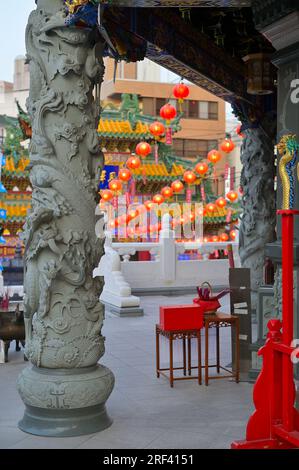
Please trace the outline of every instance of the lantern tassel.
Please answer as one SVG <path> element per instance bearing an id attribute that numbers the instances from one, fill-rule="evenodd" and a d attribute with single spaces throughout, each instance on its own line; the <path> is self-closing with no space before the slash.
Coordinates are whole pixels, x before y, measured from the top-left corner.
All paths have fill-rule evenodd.
<path id="1" fill-rule="evenodd" d="M 192 197 L 192 190 L 189 188 L 187 188 L 186 191 L 186 201 L 187 203 L 191 203 Z"/>
<path id="2" fill-rule="evenodd" d="M 183 111 L 183 105 L 182 107 L 184 100 L 180 98 L 178 101 L 179 105 L 179 111 L 182 115 Z"/>
<path id="3" fill-rule="evenodd" d="M 145 185 L 147 183 L 146 170 L 145 166 L 143 164 L 142 169 L 142 174 L 143 184 Z"/>
<path id="4" fill-rule="evenodd" d="M 232 214 L 232 210 L 230 209 L 228 209 L 226 219 L 226 223 L 230 223 L 231 222 Z"/>
<path id="5" fill-rule="evenodd" d="M 201 197 L 203 202 L 207 201 L 206 200 L 205 190 L 203 185 L 202 183 L 200 187 L 201 193 Z"/>
<path id="6" fill-rule="evenodd" d="M 168 127 L 166 133 L 166 144 L 168 145 L 172 145 L 172 128 L 170 127 Z"/>
<path id="7" fill-rule="evenodd" d="M 127 191 L 125 194 L 126 201 L 126 205 L 129 206 L 131 204 L 131 200 L 130 193 Z"/>

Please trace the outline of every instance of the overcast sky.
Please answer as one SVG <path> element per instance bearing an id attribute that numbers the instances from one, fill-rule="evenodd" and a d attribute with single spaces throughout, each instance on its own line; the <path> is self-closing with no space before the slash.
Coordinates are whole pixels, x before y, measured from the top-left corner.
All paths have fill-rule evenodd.
<path id="1" fill-rule="evenodd" d="M 1 4 L 1 12 L 0 16 L 1 20 L 0 33 L 0 80 L 13 81 L 13 70 L 14 60 L 16 56 L 25 54 L 25 30 L 29 14 L 35 7 L 35 0 L 0 0 Z"/>

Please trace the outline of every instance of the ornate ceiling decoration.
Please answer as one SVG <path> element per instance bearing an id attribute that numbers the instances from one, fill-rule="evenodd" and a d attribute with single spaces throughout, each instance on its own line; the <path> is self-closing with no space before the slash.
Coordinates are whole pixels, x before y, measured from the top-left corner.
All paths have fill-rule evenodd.
<path id="1" fill-rule="evenodd" d="M 99 3 L 118 6 L 139 7 L 155 7 L 159 6 L 164 7 L 229 7 L 246 7 L 251 6 L 252 0 L 100 0 Z"/>

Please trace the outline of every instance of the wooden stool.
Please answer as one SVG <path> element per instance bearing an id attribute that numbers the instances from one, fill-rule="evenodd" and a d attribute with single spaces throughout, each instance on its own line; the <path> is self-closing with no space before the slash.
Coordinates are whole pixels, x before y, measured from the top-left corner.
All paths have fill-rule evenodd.
<path id="1" fill-rule="evenodd" d="M 218 312 L 217 314 L 204 316 L 205 336 L 205 385 L 208 385 L 209 379 L 220 379 L 230 377 L 235 378 L 236 382 L 239 383 L 239 348 L 240 350 L 239 341 L 239 317 Z M 234 327 L 235 329 L 236 344 L 235 345 L 235 372 L 232 372 L 224 367 L 220 365 L 220 336 L 219 331 L 220 327 Z M 209 365 L 209 328 L 216 327 L 216 365 Z M 209 367 L 217 367 L 217 373 L 220 374 L 220 370 L 224 370 L 230 374 L 228 375 L 209 376 Z"/>
<path id="2" fill-rule="evenodd" d="M 169 379 L 170 385 L 172 387 L 175 380 L 180 380 L 197 379 L 200 386 L 202 383 L 202 379 L 201 348 L 201 329 L 187 330 L 175 330 L 165 331 L 158 325 L 156 325 L 156 371 L 158 379 L 162 375 Z M 170 361 L 169 368 L 160 368 L 160 335 L 161 335 L 169 339 L 169 351 Z M 183 343 L 183 367 L 173 367 L 173 340 L 181 339 Z M 197 338 L 198 358 L 198 366 L 191 366 L 191 338 Z M 174 370 L 183 370 L 184 377 L 174 377 Z M 188 378 L 187 375 L 186 344 L 186 340 L 188 347 Z M 191 369 L 198 369 L 198 376 L 191 376 Z M 169 376 L 164 372 L 169 370 Z"/>

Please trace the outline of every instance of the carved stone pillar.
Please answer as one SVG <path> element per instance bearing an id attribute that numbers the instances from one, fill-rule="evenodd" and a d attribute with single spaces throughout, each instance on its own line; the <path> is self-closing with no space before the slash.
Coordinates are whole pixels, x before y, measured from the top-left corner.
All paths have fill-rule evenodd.
<path id="1" fill-rule="evenodd" d="M 270 114 L 262 122 L 252 116 L 250 108 L 245 114 L 238 104 L 234 102 L 233 107 L 235 113 L 244 125 L 242 131 L 245 135 L 241 149 L 241 161 L 243 165 L 241 176 L 243 214 L 240 226 L 239 243 L 239 252 L 242 267 L 251 268 L 252 306 L 256 309 L 257 293 L 258 288 L 263 282 L 263 268 L 265 257 L 265 245 L 276 240 L 276 209 L 274 185 L 275 171 L 274 145 L 276 124 L 275 117 Z"/>
<path id="2" fill-rule="evenodd" d="M 26 354 L 32 364 L 21 373 L 18 382 L 18 390 L 26 406 L 24 417 L 18 426 L 23 430 L 33 434 L 52 436 L 71 436 L 99 431 L 112 424 L 106 412 L 105 403 L 113 389 L 114 377 L 109 369 L 97 363 L 104 353 L 104 338 L 101 334 L 103 319 L 103 309 L 98 300 L 102 286 L 100 280 L 92 278 L 92 269 L 97 266 L 102 253 L 102 247 L 95 235 L 95 195 L 93 158 L 101 159 L 96 126 L 98 111 L 92 92 L 95 86 L 102 81 L 104 69 L 101 54 L 101 45 L 91 31 L 65 27 L 65 12 L 62 0 L 37 0 L 37 10 L 30 15 L 26 33 L 27 52 L 30 65 L 31 82 L 28 109 L 31 118 L 33 133 L 30 152 L 31 156 L 32 210 L 27 219 L 24 236 L 26 245 L 25 259 L 26 265 L 25 282 Z"/>

